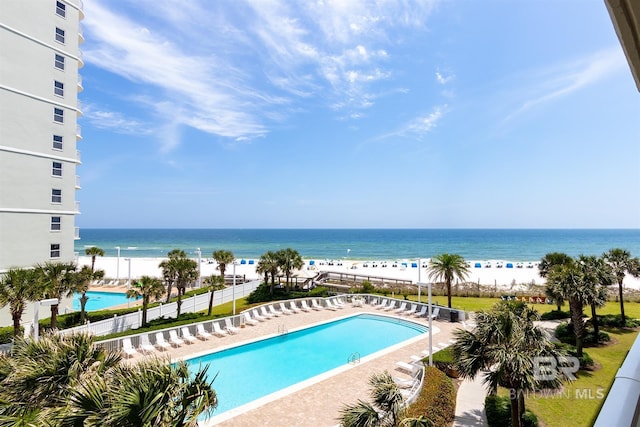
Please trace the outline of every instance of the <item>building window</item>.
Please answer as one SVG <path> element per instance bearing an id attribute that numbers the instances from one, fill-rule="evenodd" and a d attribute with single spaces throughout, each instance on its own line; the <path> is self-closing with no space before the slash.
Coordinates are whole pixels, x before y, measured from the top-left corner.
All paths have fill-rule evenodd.
<path id="1" fill-rule="evenodd" d="M 51 202 L 54 203 L 58 204 L 62 203 L 62 190 L 60 189 L 52 189 L 51 198 Z"/>
<path id="2" fill-rule="evenodd" d="M 54 81 L 54 94 L 60 96 L 64 96 L 64 83 L 58 81 Z"/>
<path id="3" fill-rule="evenodd" d="M 64 44 L 65 42 L 65 32 L 63 29 L 56 27 L 55 32 L 55 40 L 60 43 Z"/>
<path id="4" fill-rule="evenodd" d="M 52 175 L 55 176 L 62 176 L 62 163 L 60 162 L 54 162 L 56 161 L 52 162 Z"/>
<path id="5" fill-rule="evenodd" d="M 50 258 L 60 258 L 60 244 L 50 244 Z"/>
<path id="6" fill-rule="evenodd" d="M 54 121 L 60 123 L 64 123 L 64 110 L 59 108 L 54 108 Z"/>
<path id="7" fill-rule="evenodd" d="M 64 70 L 65 68 L 65 57 L 61 55 L 57 54 L 55 54 L 55 67 L 61 70 Z"/>
<path id="8" fill-rule="evenodd" d="M 51 221 L 50 230 L 53 231 L 60 231 L 61 229 L 61 217 L 59 216 L 53 216 L 51 217 Z"/>
<path id="9" fill-rule="evenodd" d="M 57 15 L 62 17 L 66 17 L 66 5 L 63 3 L 59 1 L 56 1 L 56 13 Z"/>
<path id="10" fill-rule="evenodd" d="M 60 150 L 64 149 L 63 148 L 63 137 L 59 135 L 53 135 L 53 149 Z"/>

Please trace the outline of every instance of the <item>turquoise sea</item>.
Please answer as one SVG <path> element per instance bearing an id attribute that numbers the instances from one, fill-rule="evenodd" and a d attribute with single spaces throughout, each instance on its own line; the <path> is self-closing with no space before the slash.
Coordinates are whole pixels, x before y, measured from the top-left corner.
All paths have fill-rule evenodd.
<path id="1" fill-rule="evenodd" d="M 457 253 L 468 259 L 496 259 L 518 261 L 538 260 L 547 253 L 557 251 L 572 255 L 599 255 L 612 248 L 621 248 L 629 250 L 633 256 L 640 256 L 640 229 L 80 229 L 81 239 L 76 241 L 74 249 L 82 255 L 86 247 L 97 246 L 105 250 L 107 256 L 116 256 L 118 246 L 123 257 L 164 257 L 170 250 L 178 248 L 195 257 L 197 248 L 201 249 L 203 257 L 210 257 L 214 250 L 224 249 L 232 251 L 237 258 L 258 258 L 268 250 L 277 250 L 290 247 L 296 250 L 306 259 L 331 259 L 380 260 L 428 258 L 440 253 Z"/>

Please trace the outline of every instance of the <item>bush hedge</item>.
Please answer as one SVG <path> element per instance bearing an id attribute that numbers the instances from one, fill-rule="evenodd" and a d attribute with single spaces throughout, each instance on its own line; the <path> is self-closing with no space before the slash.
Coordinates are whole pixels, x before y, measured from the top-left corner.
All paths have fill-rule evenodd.
<path id="1" fill-rule="evenodd" d="M 427 366 L 425 369 L 423 386 L 417 399 L 407 410 L 406 416 L 416 418 L 422 416 L 427 419 L 435 426 L 442 426 L 449 425 L 455 419 L 455 405 L 456 395 L 455 388 L 451 379 L 437 368 Z"/>
<path id="2" fill-rule="evenodd" d="M 607 327 L 622 327 L 621 315 L 606 315 L 598 316 L 598 321 L 600 326 Z M 627 316 L 625 326 L 627 327 L 634 328 L 640 326 L 640 319 L 628 318 Z"/>
<path id="3" fill-rule="evenodd" d="M 540 316 L 541 320 L 551 320 L 566 319 L 571 317 L 570 312 L 566 311 L 564 311 L 552 310 L 552 311 L 544 313 Z"/>
<path id="4" fill-rule="evenodd" d="M 489 427 L 511 427 L 511 404 L 508 396 L 487 395 L 485 399 L 485 412 Z M 528 409 L 526 409 L 522 417 L 521 423 L 522 427 L 538 427 L 538 420 L 536 415 Z"/>
<path id="5" fill-rule="evenodd" d="M 572 323 L 563 322 L 556 327 L 555 334 L 556 338 L 562 342 L 568 344 L 575 345 L 576 341 Z M 607 342 L 611 340 L 609 334 L 603 331 L 599 331 L 599 340 L 596 340 L 594 331 L 592 327 L 587 326 L 583 339 L 583 345 L 592 345 L 598 342 Z"/>

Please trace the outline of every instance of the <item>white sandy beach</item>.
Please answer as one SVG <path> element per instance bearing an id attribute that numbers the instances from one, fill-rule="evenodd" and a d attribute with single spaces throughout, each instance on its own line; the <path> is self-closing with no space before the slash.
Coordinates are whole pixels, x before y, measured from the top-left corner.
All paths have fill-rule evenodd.
<path id="1" fill-rule="evenodd" d="M 308 278 L 318 271 L 327 271 L 396 279 L 409 280 L 415 283 L 428 281 L 426 266 L 428 261 L 423 259 L 419 265 L 417 261 L 398 260 L 397 266 L 393 267 L 395 261 L 386 261 L 386 268 L 384 261 L 372 262 L 367 262 L 356 260 L 342 260 L 338 261 L 316 260 L 310 266 L 310 260 L 305 260 L 305 267 L 297 273 L 300 277 Z M 522 267 L 517 267 L 518 263 L 505 260 L 470 260 L 471 266 L 468 282 L 505 289 L 511 289 L 512 284 L 529 284 L 544 285 L 544 280 L 538 274 L 537 263 L 531 262 L 532 267 L 528 267 L 528 262 L 522 263 Z M 139 278 L 145 275 L 153 277 L 162 277 L 159 265 L 163 258 L 125 258 L 107 257 L 97 257 L 95 268 L 104 270 L 106 279 L 120 279 L 121 283 L 125 283 L 129 278 L 134 279 Z M 257 279 L 261 277 L 256 272 L 257 259 L 251 260 L 237 260 L 235 267 L 235 275 L 244 276 L 248 279 Z M 204 277 L 219 273 L 216 263 L 209 259 L 202 259 L 200 265 L 200 275 Z M 628 277 L 625 281 L 625 286 L 630 289 L 640 289 L 640 279 Z M 79 266 L 91 264 L 91 258 L 86 256 L 79 256 L 78 261 Z M 231 275 L 234 271 L 234 265 L 227 265 L 226 274 Z M 502 262 L 502 267 L 497 268 L 498 262 Z M 491 267 L 487 268 L 487 262 L 491 263 Z M 479 263 L 481 268 L 474 267 Z M 513 266 L 508 268 L 509 262 Z"/>

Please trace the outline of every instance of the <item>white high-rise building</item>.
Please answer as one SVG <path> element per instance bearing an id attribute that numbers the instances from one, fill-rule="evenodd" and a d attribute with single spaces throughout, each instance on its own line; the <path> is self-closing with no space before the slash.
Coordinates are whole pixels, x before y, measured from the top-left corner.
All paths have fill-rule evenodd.
<path id="1" fill-rule="evenodd" d="M 75 196 L 80 185 L 76 172 L 80 159 L 77 142 L 82 139 L 77 120 L 81 113 L 78 93 L 82 91 L 82 80 L 77 70 L 83 66 L 79 45 L 84 41 L 79 23 L 84 17 L 81 0 L 2 0 L 0 11 L 0 273 L 12 267 L 29 267 L 48 261 L 74 261 L 74 240 L 80 237 L 74 221 L 80 209 Z"/>

